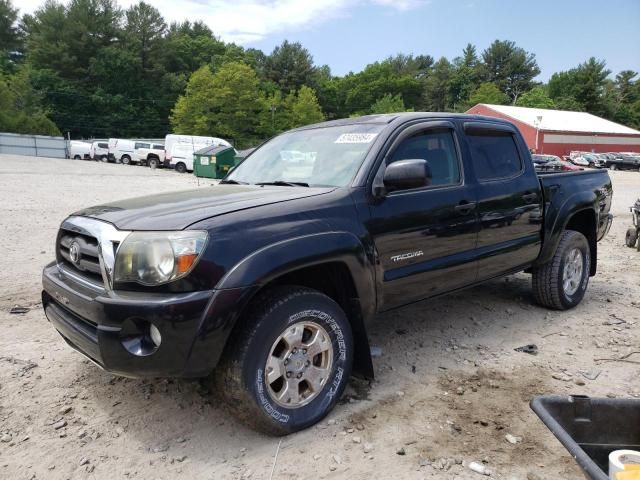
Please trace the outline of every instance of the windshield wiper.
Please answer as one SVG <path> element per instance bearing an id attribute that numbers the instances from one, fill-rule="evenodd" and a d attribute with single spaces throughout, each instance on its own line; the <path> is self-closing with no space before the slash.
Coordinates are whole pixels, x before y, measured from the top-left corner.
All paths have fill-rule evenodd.
<path id="1" fill-rule="evenodd" d="M 231 179 L 225 179 L 227 180 L 222 180 L 218 183 L 223 184 L 239 184 L 248 185 L 248 182 L 243 182 Z"/>
<path id="2" fill-rule="evenodd" d="M 291 186 L 293 187 L 298 186 L 305 187 L 309 187 L 309 184 L 304 182 L 292 182 L 280 180 L 273 180 L 275 181 L 265 182 L 260 182 L 255 184 L 261 186 L 265 185 L 284 186 Z"/>

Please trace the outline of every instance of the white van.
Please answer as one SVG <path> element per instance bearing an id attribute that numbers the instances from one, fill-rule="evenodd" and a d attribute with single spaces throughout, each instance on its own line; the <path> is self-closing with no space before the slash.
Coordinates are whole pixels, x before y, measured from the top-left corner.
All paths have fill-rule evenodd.
<path id="1" fill-rule="evenodd" d="M 108 141 L 95 141 L 91 143 L 90 152 L 90 157 L 94 160 L 99 160 L 104 162 L 108 162 L 109 152 L 109 148 Z"/>
<path id="2" fill-rule="evenodd" d="M 193 170 L 193 156 L 194 152 L 211 145 L 222 146 L 232 146 L 229 142 L 221 138 L 200 136 L 178 135 L 166 135 L 165 142 L 165 153 L 164 166 L 175 168 L 178 172 L 182 173 Z"/>
<path id="3" fill-rule="evenodd" d="M 89 159 L 90 155 L 91 143 L 82 141 L 75 141 L 73 140 L 69 142 L 69 158 L 76 160 L 85 159 Z"/>
<path id="4" fill-rule="evenodd" d="M 147 165 L 153 168 L 160 167 L 163 163 L 165 155 L 164 145 L 146 141 L 136 141 L 134 147 L 134 153 L 132 157 L 132 162 L 142 165 Z"/>
<path id="5" fill-rule="evenodd" d="M 135 148 L 135 140 L 119 139 L 110 139 L 109 146 L 109 156 L 117 163 L 122 163 L 126 165 L 130 164 L 132 161 Z"/>

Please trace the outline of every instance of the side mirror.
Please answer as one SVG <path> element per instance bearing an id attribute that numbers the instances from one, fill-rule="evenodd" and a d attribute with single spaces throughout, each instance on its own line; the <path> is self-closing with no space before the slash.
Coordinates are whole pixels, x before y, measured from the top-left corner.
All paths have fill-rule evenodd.
<path id="1" fill-rule="evenodd" d="M 385 170 L 383 180 L 384 185 L 387 191 L 399 190 L 417 188 L 431 185 L 432 179 L 432 173 L 428 161 L 421 159 L 409 159 L 394 162 L 388 165 Z"/>

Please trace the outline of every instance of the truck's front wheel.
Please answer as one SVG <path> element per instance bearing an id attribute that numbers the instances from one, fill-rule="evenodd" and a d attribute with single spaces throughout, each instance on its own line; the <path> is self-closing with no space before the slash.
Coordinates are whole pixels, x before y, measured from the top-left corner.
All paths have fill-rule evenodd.
<path id="1" fill-rule="evenodd" d="M 271 435 L 285 435 L 308 427 L 318 422 L 334 407 L 344 390 L 350 376 L 353 358 L 353 342 L 350 324 L 344 312 L 336 302 L 318 291 L 299 287 L 279 287 L 263 293 L 252 305 L 226 348 L 224 357 L 216 373 L 217 387 L 235 416 L 252 427 Z"/>
<path id="2" fill-rule="evenodd" d="M 551 260 L 533 270 L 533 292 L 536 302 L 546 307 L 561 310 L 565 310 L 573 307 L 580 303 L 584 296 L 588 284 L 591 258 L 589 245 L 585 236 L 577 231 L 568 230 L 563 233 L 555 253 Z"/>

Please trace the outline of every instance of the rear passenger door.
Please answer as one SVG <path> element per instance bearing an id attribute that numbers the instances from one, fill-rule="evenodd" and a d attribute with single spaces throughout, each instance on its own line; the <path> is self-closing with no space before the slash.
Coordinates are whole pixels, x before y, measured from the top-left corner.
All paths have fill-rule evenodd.
<path id="1" fill-rule="evenodd" d="M 536 259 L 541 247 L 541 227 L 539 220 L 542 209 L 542 193 L 537 175 L 524 145 L 513 126 L 488 122 L 466 122 L 465 127 L 465 136 L 477 182 L 477 193 L 479 224 L 477 247 L 478 269 L 478 280 L 486 279 L 516 270 Z"/>

